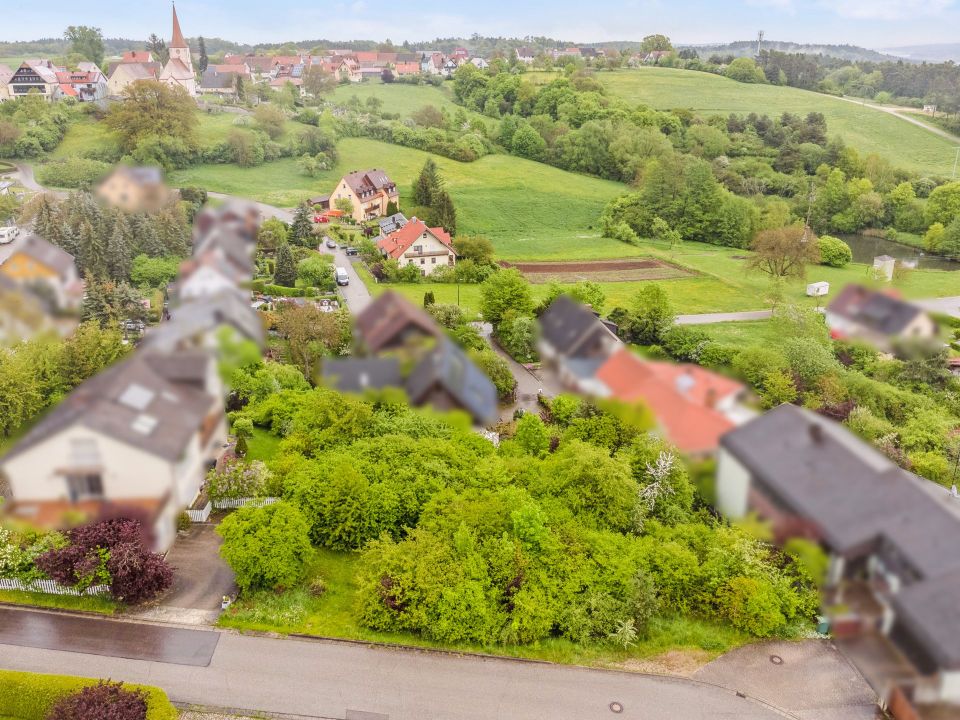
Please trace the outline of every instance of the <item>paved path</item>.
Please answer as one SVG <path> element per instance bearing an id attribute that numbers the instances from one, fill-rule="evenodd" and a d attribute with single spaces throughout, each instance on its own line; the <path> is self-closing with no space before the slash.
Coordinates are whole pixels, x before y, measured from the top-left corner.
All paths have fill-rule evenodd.
<path id="1" fill-rule="evenodd" d="M 752 311 L 682 315 L 677 316 L 676 323 L 682 325 L 712 324 L 726 322 L 758 320 L 769 319 L 772 315 L 772 311 L 768 310 L 759 310 L 757 311 Z"/>
<path id="2" fill-rule="evenodd" d="M 208 197 L 225 201 L 235 201 L 254 205 L 260 212 L 264 218 L 277 218 L 285 222 L 292 223 L 294 216 L 294 212 L 264 203 L 259 202 L 243 197 L 214 192 L 208 192 Z"/>
<path id="3" fill-rule="evenodd" d="M 960 296 L 954 296 L 914 301 L 919 305 L 928 311 L 949 315 L 956 318 L 960 318 Z M 960 283 L 960 272 L 958 272 L 958 283 Z"/>
<path id="4" fill-rule="evenodd" d="M 940 128 L 930 125 L 911 116 L 911 114 L 907 109 L 894 106 L 885 106 L 863 101 L 863 100 L 850 97 L 839 97 L 837 98 L 852 103 L 890 114 L 956 144 L 960 144 L 960 138 L 953 134 Z"/>
<path id="5" fill-rule="evenodd" d="M 0 666 L 10 669 L 101 677 L 160 686 L 177 702 L 263 712 L 285 713 L 308 718 L 344 718 L 348 710 L 383 713 L 391 720 L 513 720 L 543 718 L 554 720 L 606 720 L 614 716 L 609 704 L 620 703 L 624 710 L 617 717 L 648 720 L 767 720 L 791 716 L 719 686 L 688 680 L 563 666 L 382 648 L 355 644 L 244 636 L 223 632 L 208 666 L 192 667 L 143 659 L 129 659 L 76 652 L 72 647 L 61 651 L 16 644 L 0 645 Z M 120 626 L 134 628 L 139 632 L 174 632 L 167 628 L 96 619 L 89 621 L 100 625 L 100 647 L 113 642 Z M 31 630 L 47 637 L 56 637 L 65 615 L 20 610 L 36 617 Z"/>

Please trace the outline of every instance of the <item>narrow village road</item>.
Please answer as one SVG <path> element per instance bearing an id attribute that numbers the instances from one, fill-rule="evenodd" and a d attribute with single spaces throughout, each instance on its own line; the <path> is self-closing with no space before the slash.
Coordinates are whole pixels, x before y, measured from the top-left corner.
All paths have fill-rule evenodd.
<path id="1" fill-rule="evenodd" d="M 750 311 L 734 312 L 679 315 L 676 318 L 676 323 L 680 325 L 692 325 L 713 324 L 727 322 L 758 320 L 769 319 L 772 315 L 772 311 L 768 310 L 759 310 L 757 311 Z"/>
<path id="2" fill-rule="evenodd" d="M 348 710 L 381 714 L 384 720 L 518 720 L 548 718 L 552 720 L 604 720 L 615 716 L 640 720 L 768 720 L 793 716 L 731 689 L 692 680 L 528 662 L 332 642 L 246 636 L 227 632 L 200 632 L 92 618 L 77 626 L 75 617 L 28 610 L 0 610 L 0 653 L 0 666 L 7 669 L 76 675 L 161 686 L 174 702 L 254 712 L 282 713 L 305 718 L 345 718 Z M 127 636 L 139 630 L 152 637 L 146 652 L 131 652 Z M 165 651 L 163 633 L 178 633 L 169 643 L 178 649 L 157 660 Z M 83 641 L 97 647 L 96 655 L 76 650 Z M 15 628 L 29 625 L 30 633 L 18 633 Z M 210 635 L 218 636 L 211 655 Z"/>
<path id="3" fill-rule="evenodd" d="M 960 144 L 960 137 L 940 128 L 934 127 L 915 118 L 903 108 L 879 105 L 869 102 L 865 102 L 861 99 L 843 96 L 838 98 L 845 101 L 890 114 L 898 118 L 921 128 L 931 133 L 954 143 Z"/>
<path id="4" fill-rule="evenodd" d="M 334 255 L 334 267 L 343 267 L 347 272 L 350 283 L 346 286 L 338 286 L 338 290 L 343 298 L 347 307 L 354 316 L 360 313 L 372 300 L 371 294 L 357 272 L 351 257 L 346 255 L 345 250 L 338 247 L 334 249 L 327 248 L 322 240 L 318 248 L 321 253 Z"/>

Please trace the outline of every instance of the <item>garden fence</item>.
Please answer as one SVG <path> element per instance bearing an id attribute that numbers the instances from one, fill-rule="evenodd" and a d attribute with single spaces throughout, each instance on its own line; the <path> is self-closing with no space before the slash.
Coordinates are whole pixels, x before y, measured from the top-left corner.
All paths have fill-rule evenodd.
<path id="1" fill-rule="evenodd" d="M 214 509 L 234 509 L 248 506 L 261 507 L 275 503 L 280 499 L 275 497 L 249 497 L 247 498 L 223 498 L 212 501 Z"/>
<path id="2" fill-rule="evenodd" d="M 0 578 L 0 590 L 14 590 L 61 595 L 71 595 L 75 596 L 88 595 L 101 595 L 110 593 L 110 587 L 106 585 L 95 585 L 89 587 L 84 591 L 61 585 L 53 580 L 41 579 L 26 583 L 16 578 Z"/>
<path id="3" fill-rule="evenodd" d="M 210 515 L 212 508 L 212 504 L 209 500 L 202 509 L 188 509 L 186 512 L 192 522 L 199 523 L 206 522 Z"/>

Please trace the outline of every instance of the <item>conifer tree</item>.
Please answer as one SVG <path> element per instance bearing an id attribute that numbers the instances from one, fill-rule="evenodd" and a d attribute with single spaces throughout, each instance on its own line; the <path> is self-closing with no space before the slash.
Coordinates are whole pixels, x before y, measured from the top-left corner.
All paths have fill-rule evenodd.
<path id="1" fill-rule="evenodd" d="M 208 69 L 209 61 L 204 39 L 201 35 L 198 39 L 199 56 L 198 63 L 198 68 L 201 74 Z"/>
<path id="2" fill-rule="evenodd" d="M 276 255 L 276 263 L 274 277 L 274 284 L 287 287 L 295 287 L 297 274 L 296 273 L 296 268 L 291 250 L 288 244 L 283 244 L 278 249 Z"/>
<path id="3" fill-rule="evenodd" d="M 456 234 L 456 211 L 451 198 L 446 191 L 441 190 L 434 196 L 434 204 L 432 208 L 435 222 L 453 236 Z"/>
<path id="4" fill-rule="evenodd" d="M 313 245 L 313 226 L 308 205 L 302 202 L 297 208 L 291 228 L 291 238 L 298 244 L 303 245 L 308 247 Z"/>
<path id="5" fill-rule="evenodd" d="M 130 227 L 123 213 L 117 213 L 108 245 L 107 262 L 108 273 L 111 278 L 118 281 L 129 279 L 132 265 L 133 253 L 132 236 Z"/>
<path id="6" fill-rule="evenodd" d="M 414 205 L 432 208 L 436 194 L 442 190 L 442 182 L 436 164 L 432 158 L 428 158 L 423 167 L 420 174 L 414 184 L 412 198 Z"/>

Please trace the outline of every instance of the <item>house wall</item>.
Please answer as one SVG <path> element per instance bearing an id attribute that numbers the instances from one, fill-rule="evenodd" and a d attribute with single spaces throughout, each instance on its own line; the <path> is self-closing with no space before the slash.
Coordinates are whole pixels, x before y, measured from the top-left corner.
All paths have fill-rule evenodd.
<path id="1" fill-rule="evenodd" d="M 181 301 L 212 296 L 224 290 L 237 290 L 237 285 L 231 279 L 224 276 L 210 267 L 202 266 L 181 283 L 178 290 L 178 297 Z"/>
<path id="2" fill-rule="evenodd" d="M 418 240 L 397 260 L 400 267 L 412 264 L 418 267 L 424 275 L 430 276 L 436 269 L 453 265 L 455 261 L 455 255 L 448 247 L 431 233 L 425 231 Z M 413 250 L 415 246 L 420 246 L 423 250 L 418 253 Z"/>
<path id="3" fill-rule="evenodd" d="M 80 425 L 74 425 L 3 463 L 3 469 L 9 478 L 12 496 L 18 501 L 64 500 L 69 498 L 66 479 L 60 470 L 69 469 L 73 440 L 91 440 L 95 442 L 101 463 L 104 497 L 113 500 L 161 497 L 171 489 L 172 464 L 159 457 Z"/>
<path id="4" fill-rule="evenodd" d="M 736 519 L 744 517 L 748 510 L 748 498 L 750 486 L 750 472 L 725 448 L 721 446 L 717 454 L 716 490 L 717 506 L 720 511 L 725 517 Z"/>
<path id="5" fill-rule="evenodd" d="M 936 324 L 930 316 L 925 313 L 921 313 L 901 332 L 901 337 L 910 338 L 933 338 L 937 333 L 937 328 Z"/>
<path id="6" fill-rule="evenodd" d="M 21 252 L 14 254 L 6 260 L 0 268 L 3 273 L 13 279 L 21 282 L 41 279 L 46 280 L 56 280 L 58 276 L 56 271 Z"/>
<path id="7" fill-rule="evenodd" d="M 941 674 L 939 699 L 942 701 L 960 704 L 960 670 L 944 671 Z"/>

